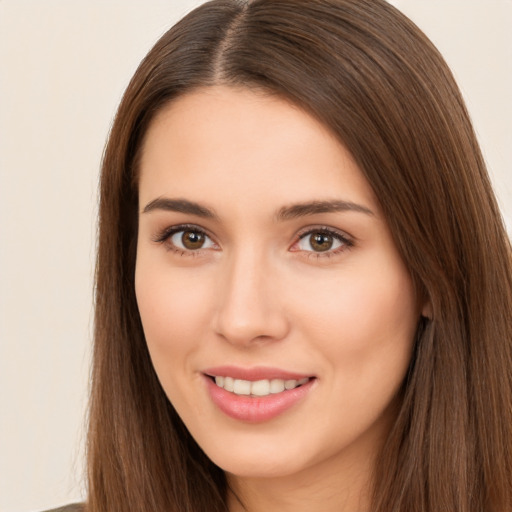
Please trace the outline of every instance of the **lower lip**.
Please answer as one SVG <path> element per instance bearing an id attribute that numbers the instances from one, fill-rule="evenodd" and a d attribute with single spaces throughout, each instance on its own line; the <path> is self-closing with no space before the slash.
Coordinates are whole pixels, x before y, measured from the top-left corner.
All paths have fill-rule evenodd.
<path id="1" fill-rule="evenodd" d="M 214 381 L 209 377 L 205 375 L 208 391 L 213 402 L 223 413 L 232 418 L 241 421 L 249 423 L 258 423 L 268 421 L 280 415 L 298 403 L 308 394 L 311 389 L 315 379 L 311 379 L 305 384 L 291 390 L 286 390 L 282 392 L 261 397 L 256 397 L 244 395 L 237 395 L 222 388 L 216 385 Z"/>

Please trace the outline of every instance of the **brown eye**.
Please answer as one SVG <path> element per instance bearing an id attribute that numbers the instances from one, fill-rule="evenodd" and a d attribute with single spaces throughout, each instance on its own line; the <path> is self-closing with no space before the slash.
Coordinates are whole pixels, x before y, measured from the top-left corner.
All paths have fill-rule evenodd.
<path id="1" fill-rule="evenodd" d="M 302 235 L 297 244 L 297 248 L 301 251 L 316 253 L 328 253 L 330 254 L 352 246 L 352 242 L 340 233 L 325 229 L 326 230 L 312 230 Z"/>
<path id="2" fill-rule="evenodd" d="M 199 249 L 204 245 L 205 239 L 205 235 L 201 232 L 186 230 L 188 231 L 184 231 L 181 237 L 181 241 L 184 247 L 189 250 L 195 250 Z"/>
<path id="3" fill-rule="evenodd" d="M 215 247 L 215 245 L 211 238 L 205 233 L 199 229 L 190 228 L 186 228 L 175 231 L 168 239 L 171 245 L 178 249 L 186 251 L 197 251 L 203 249 L 210 249 Z"/>
<path id="4" fill-rule="evenodd" d="M 323 252 L 331 249 L 334 243 L 334 239 L 333 236 L 325 233 L 312 233 L 309 237 L 309 241 L 311 248 L 315 251 L 319 252 Z"/>

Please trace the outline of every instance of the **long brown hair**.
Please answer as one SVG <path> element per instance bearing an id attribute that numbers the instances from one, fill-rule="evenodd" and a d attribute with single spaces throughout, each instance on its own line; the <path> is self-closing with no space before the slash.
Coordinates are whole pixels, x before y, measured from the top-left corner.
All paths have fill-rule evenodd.
<path id="1" fill-rule="evenodd" d="M 88 512 L 216 512 L 226 511 L 227 482 L 221 469 L 215 466 L 195 443 L 163 393 L 150 361 L 135 300 L 134 277 L 137 224 L 137 163 L 142 140 L 156 112 L 173 99 L 196 88 L 219 84 L 257 88 L 292 101 L 324 123 L 352 154 L 378 197 L 397 245 L 420 294 L 429 299 L 433 316 L 420 322 L 413 358 L 401 394 L 401 407 L 374 472 L 373 512 L 502 512 L 512 509 L 512 280 L 510 247 L 476 139 L 459 91 L 442 57 L 416 26 L 383 0 L 214 0 L 199 7 L 166 33 L 146 56 L 129 85 L 120 106 L 105 150 L 101 179 L 94 355 L 88 448 L 89 489 Z"/>

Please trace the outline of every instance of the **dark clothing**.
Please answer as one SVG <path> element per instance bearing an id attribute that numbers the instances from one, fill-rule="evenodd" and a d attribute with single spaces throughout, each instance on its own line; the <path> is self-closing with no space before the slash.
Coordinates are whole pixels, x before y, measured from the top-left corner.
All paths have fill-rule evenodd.
<path id="1" fill-rule="evenodd" d="M 83 512 L 84 508 L 84 505 L 80 503 L 76 503 L 53 509 L 45 511 L 46 512 Z"/>

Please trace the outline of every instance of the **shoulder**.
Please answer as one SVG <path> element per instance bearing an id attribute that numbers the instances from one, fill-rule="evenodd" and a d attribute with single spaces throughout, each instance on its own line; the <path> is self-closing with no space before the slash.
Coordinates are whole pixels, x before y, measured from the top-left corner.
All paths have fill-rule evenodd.
<path id="1" fill-rule="evenodd" d="M 45 511 L 43 512 L 84 512 L 84 504 L 80 503 L 73 503 L 75 504 L 71 504 L 57 508 Z"/>

